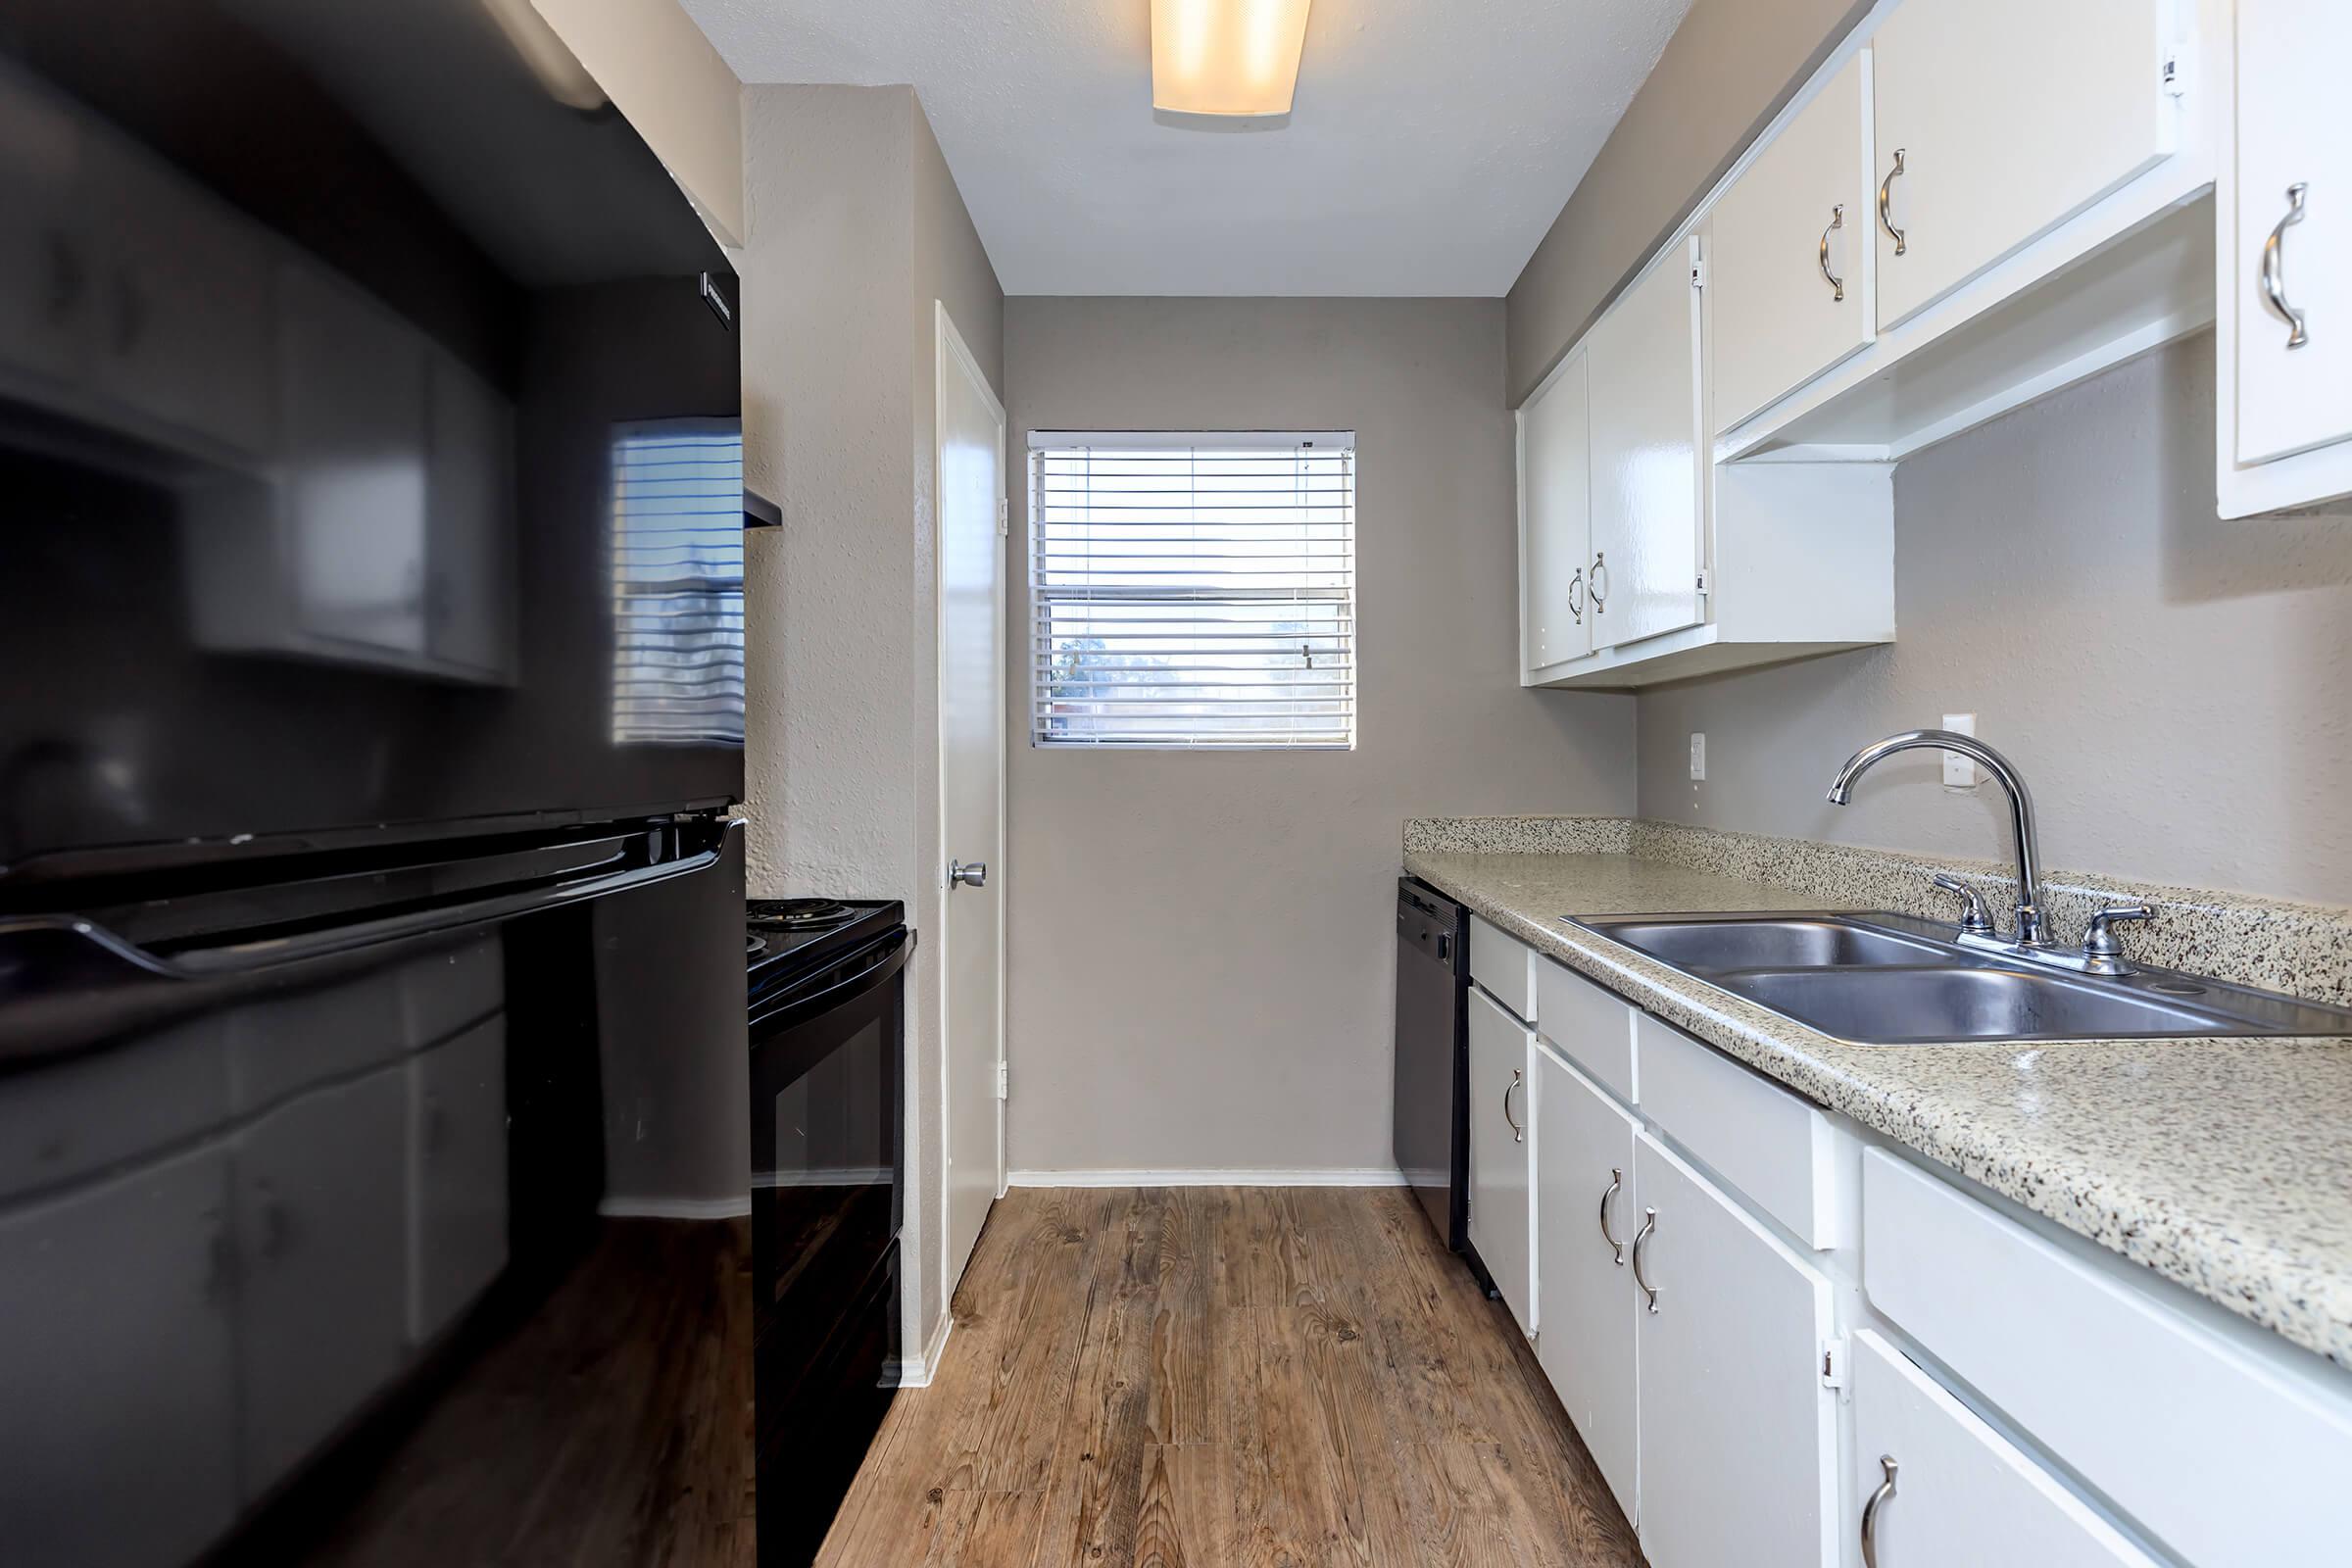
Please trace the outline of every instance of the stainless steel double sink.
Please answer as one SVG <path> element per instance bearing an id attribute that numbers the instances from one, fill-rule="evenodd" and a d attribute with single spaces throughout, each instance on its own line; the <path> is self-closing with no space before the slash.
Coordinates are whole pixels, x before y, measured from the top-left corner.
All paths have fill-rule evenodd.
<path id="1" fill-rule="evenodd" d="M 2352 1035 L 2352 1011 L 2197 976 L 2144 967 L 2120 978 L 2046 971 L 1959 947 L 1930 923 L 1893 913 L 1796 912 L 1596 917 L 1569 921 L 1807 1026 L 1854 1043 L 1879 1045 L 2219 1036 Z"/>

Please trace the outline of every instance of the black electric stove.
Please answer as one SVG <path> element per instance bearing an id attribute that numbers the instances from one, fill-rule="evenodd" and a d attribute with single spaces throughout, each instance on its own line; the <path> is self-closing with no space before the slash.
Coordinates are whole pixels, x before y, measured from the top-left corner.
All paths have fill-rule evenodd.
<path id="1" fill-rule="evenodd" d="M 801 1568 L 810 1562 L 894 1393 L 899 1363 L 899 1232 L 902 1218 L 900 1140 L 906 966 L 916 945 L 899 901 L 748 901 L 746 946 L 752 1095 L 754 1322 L 759 1561 L 762 1568 Z"/>

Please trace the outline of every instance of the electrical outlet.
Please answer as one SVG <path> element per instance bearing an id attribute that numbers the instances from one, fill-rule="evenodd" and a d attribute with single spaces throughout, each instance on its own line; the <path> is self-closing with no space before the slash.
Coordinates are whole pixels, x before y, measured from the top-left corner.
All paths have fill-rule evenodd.
<path id="1" fill-rule="evenodd" d="M 1706 738 L 1703 732 L 1691 732 L 1690 744 L 1690 776 L 1692 781 L 1703 781 L 1706 777 Z"/>
<path id="2" fill-rule="evenodd" d="M 1942 783 L 1948 789 L 1973 789 L 1977 783 L 1977 766 L 1974 760 L 1947 751 L 1942 754 Z M 1941 726 L 1945 730 L 1974 737 L 1976 733 L 1977 714 L 1969 713 L 1944 713 Z"/>

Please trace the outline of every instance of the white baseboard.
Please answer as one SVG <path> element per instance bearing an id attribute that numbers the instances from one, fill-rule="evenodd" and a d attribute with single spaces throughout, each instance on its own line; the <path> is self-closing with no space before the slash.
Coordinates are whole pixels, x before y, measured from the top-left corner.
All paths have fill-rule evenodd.
<path id="1" fill-rule="evenodd" d="M 954 1326 L 953 1311 L 943 1313 L 922 1354 L 916 1357 L 904 1357 L 885 1367 L 885 1376 L 895 1378 L 895 1386 L 901 1388 L 924 1388 L 932 1382 L 941 1364 L 946 1347 Z"/>
<path id="2" fill-rule="evenodd" d="M 1403 1173 L 1396 1167 L 1360 1168 L 1278 1168 L 1117 1170 L 1013 1170 L 1007 1174 L 1008 1188 L 1139 1188 L 1225 1186 L 1250 1187 L 1396 1187 L 1405 1185 Z"/>
<path id="3" fill-rule="evenodd" d="M 608 1197 L 599 1202 L 598 1213 L 608 1218 L 651 1218 L 680 1220 L 713 1220 L 745 1216 L 750 1213 L 751 1200 L 748 1192 L 743 1195 L 714 1199 L 633 1198 Z"/>

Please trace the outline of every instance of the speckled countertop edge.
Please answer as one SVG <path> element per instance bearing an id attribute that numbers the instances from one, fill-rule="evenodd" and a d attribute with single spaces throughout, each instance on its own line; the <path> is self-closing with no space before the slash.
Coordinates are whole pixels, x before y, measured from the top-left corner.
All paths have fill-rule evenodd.
<path id="1" fill-rule="evenodd" d="M 1562 915 L 1886 906 L 1822 899 L 1787 885 L 1624 853 L 1501 853 L 1408 849 L 1404 866 L 1520 939 L 1654 1014 L 1823 1104 L 2352 1371 L 2352 1040 L 2266 1041 L 2213 1039 L 1897 1048 L 1853 1045 L 1788 1020 L 1561 919 Z"/>

